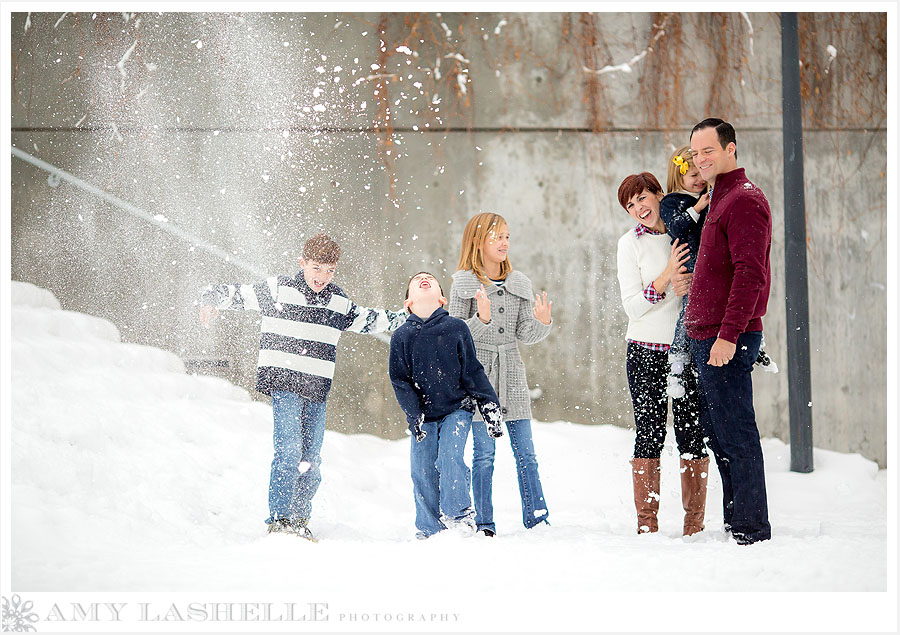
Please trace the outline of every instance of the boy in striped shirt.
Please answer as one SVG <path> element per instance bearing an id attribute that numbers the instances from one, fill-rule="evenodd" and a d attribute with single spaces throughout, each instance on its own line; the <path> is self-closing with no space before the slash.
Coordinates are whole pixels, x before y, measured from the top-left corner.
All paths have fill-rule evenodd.
<path id="1" fill-rule="evenodd" d="M 209 286 L 202 292 L 200 319 L 206 328 L 218 309 L 259 311 L 262 315 L 256 390 L 271 396 L 274 422 L 274 456 L 270 474 L 268 532 L 292 532 L 313 539 L 307 524 L 311 515 L 311 502 L 321 481 L 320 465 L 326 415 L 326 401 L 334 373 L 337 341 L 343 332 L 377 333 L 395 329 L 405 322 L 407 313 L 356 306 L 332 280 L 340 254 L 340 246 L 325 234 L 319 234 L 306 241 L 299 261 L 301 269 L 295 276 L 274 276 L 253 284 L 222 284 Z"/>

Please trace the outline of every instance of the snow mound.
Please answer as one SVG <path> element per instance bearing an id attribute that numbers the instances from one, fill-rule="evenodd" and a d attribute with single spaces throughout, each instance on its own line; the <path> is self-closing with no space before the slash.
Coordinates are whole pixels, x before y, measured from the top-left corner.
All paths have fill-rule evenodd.
<path id="1" fill-rule="evenodd" d="M 35 308 L 45 308 L 59 310 L 61 307 L 59 302 L 53 293 L 30 283 L 13 281 L 11 284 L 11 304 L 14 306 L 25 306 Z"/>
<path id="2" fill-rule="evenodd" d="M 11 357 L 12 587 L 30 591 L 271 591 L 336 603 L 371 597 L 374 590 L 410 603 L 398 605 L 413 613 L 422 600 L 408 594 L 423 578 L 444 606 L 478 610 L 477 598 L 491 598 L 484 610 L 491 624 L 529 629 L 536 614 L 520 598 L 550 589 L 563 595 L 569 616 L 571 594 L 626 590 L 673 591 L 886 590 L 886 472 L 862 457 L 816 449 L 814 474 L 790 472 L 790 448 L 778 439 L 763 439 L 773 540 L 749 548 L 739 547 L 722 532 L 722 492 L 717 470 L 710 469 L 705 532 L 683 541 L 678 455 L 670 428 L 663 455 L 659 534 L 637 536 L 629 463 L 635 431 L 615 426 L 533 422 L 533 433 L 551 525 L 524 530 L 515 466 L 507 436 L 497 443 L 493 496 L 497 538 L 467 538 L 450 533 L 416 541 L 408 441 L 326 431 L 322 467 L 323 481 L 313 505 L 312 529 L 322 540 L 315 544 L 288 536 L 265 536 L 272 427 L 270 407 L 224 380 L 186 374 L 179 357 L 156 348 L 124 343 L 110 322 L 63 310 L 52 293 L 13 281 Z M 641 562 L 653 562 L 653 575 L 648 575 Z M 508 600 L 492 601 L 498 590 Z M 330 421 L 342 413 L 329 410 Z M 466 459 L 471 464 L 471 436 Z"/>
<path id="3" fill-rule="evenodd" d="M 235 497 L 257 495 L 264 484 L 241 478 L 237 472 L 247 461 L 268 462 L 269 409 L 262 403 L 253 402 L 247 392 L 222 379 L 187 375 L 179 357 L 157 348 L 121 342 L 118 330 L 108 321 L 62 309 L 52 293 L 13 281 L 11 368 L 13 427 L 13 489 L 16 505 L 13 533 L 22 554 L 83 549 L 86 542 L 127 549 L 137 541 L 169 542 L 174 534 L 196 545 L 246 517 L 246 510 L 235 503 Z M 238 433 L 252 429 L 260 441 L 247 443 Z M 205 532 L 190 531 L 201 525 Z"/>

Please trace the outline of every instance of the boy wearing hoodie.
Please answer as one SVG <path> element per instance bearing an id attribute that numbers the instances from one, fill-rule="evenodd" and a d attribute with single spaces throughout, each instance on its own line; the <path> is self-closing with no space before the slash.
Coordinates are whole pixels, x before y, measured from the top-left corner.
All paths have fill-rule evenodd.
<path id="1" fill-rule="evenodd" d="M 469 494 L 469 469 L 462 457 L 476 404 L 479 409 L 493 438 L 502 436 L 502 418 L 498 398 L 477 358 L 470 330 L 464 321 L 450 316 L 443 306 L 447 302 L 435 277 L 427 272 L 419 272 L 412 277 L 407 285 L 405 307 L 411 312 L 407 322 L 395 331 L 391 339 L 389 373 L 398 402 L 406 415 L 411 433 L 411 471 L 416 511 L 417 538 L 424 539 L 450 526 L 460 526 L 475 531 L 474 515 Z"/>

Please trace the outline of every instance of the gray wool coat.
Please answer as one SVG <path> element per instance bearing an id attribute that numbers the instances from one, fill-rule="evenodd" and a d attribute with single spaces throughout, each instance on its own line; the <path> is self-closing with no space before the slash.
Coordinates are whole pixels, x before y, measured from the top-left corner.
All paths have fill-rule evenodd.
<path id="1" fill-rule="evenodd" d="M 546 338 L 552 325 L 544 325 L 533 316 L 534 298 L 531 280 L 521 272 L 514 270 L 508 276 L 503 286 L 499 288 L 493 284 L 485 285 L 487 296 L 491 303 L 491 321 L 486 325 L 477 317 L 477 302 L 474 296 L 482 284 L 470 270 L 458 270 L 452 277 L 448 310 L 450 315 L 465 320 L 469 327 L 475 343 L 477 359 L 481 362 L 490 381 L 499 396 L 504 422 L 531 418 L 530 398 L 524 365 L 519 354 L 518 343 L 533 344 Z M 474 419 L 481 420 L 480 414 L 476 413 Z"/>

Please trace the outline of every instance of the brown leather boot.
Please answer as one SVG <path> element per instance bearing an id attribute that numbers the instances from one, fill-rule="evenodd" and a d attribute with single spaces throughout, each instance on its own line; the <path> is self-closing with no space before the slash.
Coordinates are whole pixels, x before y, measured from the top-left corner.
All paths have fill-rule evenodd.
<path id="1" fill-rule="evenodd" d="M 658 532 L 657 512 L 659 508 L 660 490 L 660 459 L 633 458 L 630 462 L 632 466 L 634 498 L 638 522 L 638 534 Z"/>
<path id="2" fill-rule="evenodd" d="M 690 536 L 703 530 L 707 492 L 709 456 L 698 459 L 687 460 L 682 458 L 680 463 L 682 494 L 682 500 L 685 513 L 683 535 Z"/>

